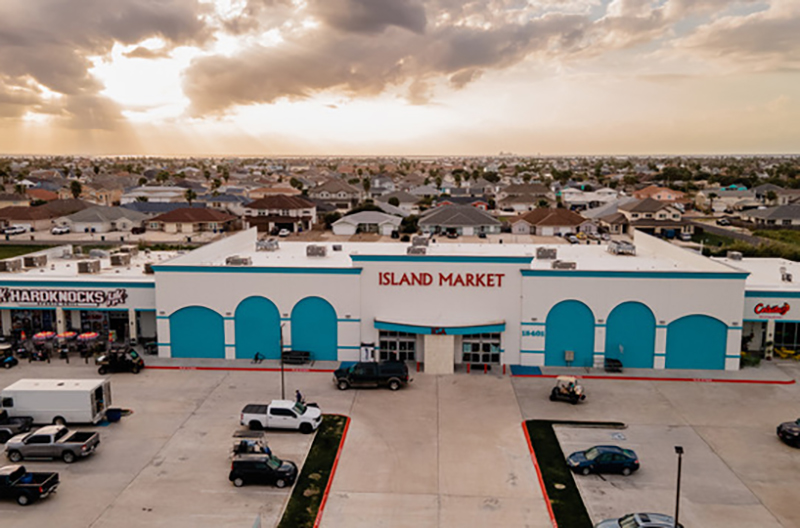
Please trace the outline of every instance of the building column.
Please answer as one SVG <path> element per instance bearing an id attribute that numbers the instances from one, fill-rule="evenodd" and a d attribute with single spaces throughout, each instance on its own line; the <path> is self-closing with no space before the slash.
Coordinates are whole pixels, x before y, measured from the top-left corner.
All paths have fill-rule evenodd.
<path id="1" fill-rule="evenodd" d="M 65 313 L 64 309 L 60 307 L 56 307 L 56 333 L 62 333 L 66 331 Z"/>
<path id="2" fill-rule="evenodd" d="M 0 322 L 2 326 L 3 335 L 7 336 L 11 335 L 12 326 L 11 309 L 2 309 L 0 312 Z"/>
<path id="3" fill-rule="evenodd" d="M 225 317 L 224 322 L 225 353 L 225 359 L 236 359 L 236 352 L 235 345 L 236 341 L 235 336 L 235 323 L 233 317 Z"/>
<path id="4" fill-rule="evenodd" d="M 766 322 L 766 331 L 765 340 L 764 344 L 769 343 L 773 343 L 768 347 L 765 346 L 765 356 L 770 360 L 773 356 L 774 347 L 775 325 L 775 319 L 768 319 Z"/>
<path id="5" fill-rule="evenodd" d="M 71 325 L 74 330 L 80 333 L 82 329 L 81 326 L 81 314 L 80 310 L 71 310 L 68 312 L 70 319 Z"/>
<path id="6" fill-rule="evenodd" d="M 133 341 L 138 343 L 138 328 L 137 321 L 136 312 L 134 308 L 130 308 L 128 311 L 128 318 L 129 322 L 128 326 L 129 334 L 129 340 Z"/>
<path id="7" fill-rule="evenodd" d="M 596 368 L 604 368 L 605 350 L 605 345 L 606 329 L 605 325 L 595 325 L 594 347 L 593 366 Z"/>
<path id="8" fill-rule="evenodd" d="M 424 367 L 426 374 L 454 374 L 454 360 L 455 340 L 453 335 L 425 335 L 424 338 L 425 360 Z"/>
<path id="9" fill-rule="evenodd" d="M 171 337 L 170 332 L 169 317 L 165 316 L 157 316 L 156 322 L 157 332 L 158 356 L 161 358 L 171 358 Z"/>
<path id="10" fill-rule="evenodd" d="M 667 330 L 666 326 L 656 326 L 654 358 L 654 369 L 666 369 L 666 344 Z"/>
<path id="11" fill-rule="evenodd" d="M 729 327 L 727 333 L 727 339 L 725 363 L 725 370 L 739 370 L 741 358 L 741 347 L 742 327 Z"/>

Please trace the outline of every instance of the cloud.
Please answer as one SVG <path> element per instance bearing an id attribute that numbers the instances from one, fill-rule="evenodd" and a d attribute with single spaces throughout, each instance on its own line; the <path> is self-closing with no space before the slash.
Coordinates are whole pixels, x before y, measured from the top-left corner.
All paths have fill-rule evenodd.
<path id="1" fill-rule="evenodd" d="M 332 27 L 346 32 L 363 33 L 380 33 L 388 27 L 393 26 L 406 29 L 415 33 L 423 33 L 427 22 L 425 9 L 419 1 L 415 0 L 311 0 L 309 4 L 309 14 L 319 19 L 324 23 Z"/>
<path id="2" fill-rule="evenodd" d="M 126 58 L 155 59 L 165 58 L 169 57 L 169 50 L 166 48 L 152 49 L 141 46 L 137 46 L 136 48 L 123 54 Z"/>
<path id="3" fill-rule="evenodd" d="M 150 37 L 160 37 L 170 44 L 200 44 L 211 36 L 201 16 L 207 9 L 196 0 L 82 0 L 78 1 L 64 0 L 3 0 L 0 4 L 0 72 L 6 74 L 0 90 L 17 90 L 23 88 L 29 78 L 50 90 L 65 95 L 60 102 L 64 115 L 74 121 L 73 126 L 83 126 L 107 128 L 119 117 L 119 112 L 112 103 L 98 94 L 103 86 L 88 72 L 92 65 L 90 57 L 103 56 L 109 53 L 115 42 L 134 44 Z M 24 105 L 31 109 L 44 102 L 41 98 L 29 101 Z"/>

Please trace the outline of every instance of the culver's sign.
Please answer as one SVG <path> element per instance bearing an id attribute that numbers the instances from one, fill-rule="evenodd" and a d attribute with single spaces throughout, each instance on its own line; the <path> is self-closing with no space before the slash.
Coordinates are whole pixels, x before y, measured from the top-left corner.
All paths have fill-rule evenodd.
<path id="1" fill-rule="evenodd" d="M 107 291 L 99 290 L 57 289 L 32 289 L 1 287 L 0 292 L 0 303 L 11 303 L 29 305 L 113 307 L 125 304 L 128 296 L 126 289 L 122 288 Z"/>
<path id="2" fill-rule="evenodd" d="M 757 320 L 774 319 L 779 320 L 786 319 L 791 320 L 798 319 L 794 315 L 792 301 L 786 301 L 782 299 L 766 298 L 746 298 L 745 305 L 745 320 Z"/>

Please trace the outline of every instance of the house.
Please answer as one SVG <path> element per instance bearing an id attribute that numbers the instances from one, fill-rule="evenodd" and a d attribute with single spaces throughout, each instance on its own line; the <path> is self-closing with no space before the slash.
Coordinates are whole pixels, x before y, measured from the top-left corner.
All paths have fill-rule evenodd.
<path id="1" fill-rule="evenodd" d="M 385 236 L 389 236 L 394 231 L 398 229 L 402 221 L 400 217 L 375 211 L 362 211 L 362 212 L 346 215 L 332 224 L 333 232 L 336 235 L 353 235 L 357 233 L 378 233 Z"/>
<path id="2" fill-rule="evenodd" d="M 55 223 L 55 219 L 74 213 L 87 208 L 90 205 L 80 200 L 74 199 L 67 200 L 57 200 L 38 206 L 33 207 L 29 206 L 13 206 L 0 209 L 0 225 L 5 226 L 17 224 L 18 225 L 28 226 L 33 230 L 49 230 Z"/>
<path id="3" fill-rule="evenodd" d="M 523 183 L 521 184 L 511 184 L 499 190 L 496 195 L 498 202 L 503 200 L 511 196 L 518 196 L 529 195 L 536 198 L 542 197 L 553 201 L 555 198 L 554 194 L 545 186 L 539 183 Z"/>
<path id="4" fill-rule="evenodd" d="M 194 203 L 190 204 L 187 202 L 163 203 L 155 202 L 156 203 L 146 202 L 133 202 L 131 203 L 121 205 L 120 207 L 143 213 L 151 217 L 166 213 L 177 209 L 186 208 L 206 208 L 206 203 Z"/>
<path id="5" fill-rule="evenodd" d="M 377 200 L 373 203 L 384 213 L 404 218 L 410 215 L 407 211 L 400 208 L 392 205 L 386 202 L 384 202 Z"/>
<path id="6" fill-rule="evenodd" d="M 260 187 L 250 190 L 248 193 L 249 199 L 255 200 L 269 196 L 275 195 L 298 196 L 302 194 L 301 190 L 287 185 L 280 185 L 282 186 L 266 187 Z"/>
<path id="7" fill-rule="evenodd" d="M 215 209 L 238 216 L 242 216 L 245 212 L 244 205 L 248 200 L 242 196 L 233 194 L 208 193 L 197 196 L 196 201 L 206 204 L 207 208 Z"/>
<path id="8" fill-rule="evenodd" d="M 541 236 L 560 236 L 565 234 L 591 230 L 591 222 L 579 214 L 564 208 L 537 208 L 511 221 L 512 234 L 531 234 Z"/>
<path id="9" fill-rule="evenodd" d="M 508 196 L 499 201 L 496 205 L 497 209 L 506 212 L 511 212 L 520 213 L 534 210 L 538 207 L 551 207 L 552 201 L 545 197 L 540 195 L 538 196 L 530 194 L 523 194 L 521 195 Z"/>
<path id="10" fill-rule="evenodd" d="M 417 214 L 419 211 L 418 203 L 421 199 L 417 196 L 406 191 L 394 191 L 378 198 L 377 202 L 389 203 L 394 197 L 398 202 L 397 206 L 407 214 Z"/>
<path id="11" fill-rule="evenodd" d="M 752 189 L 756 198 L 761 204 L 776 205 L 787 205 L 791 203 L 795 203 L 800 197 L 800 189 L 785 189 L 779 186 L 772 184 L 763 184 Z"/>
<path id="12" fill-rule="evenodd" d="M 626 217 L 630 227 L 640 230 L 646 233 L 664 236 L 671 239 L 677 234 L 684 233 L 691 234 L 695 232 L 693 224 L 683 219 L 681 211 L 677 208 L 675 203 L 666 203 L 650 198 L 641 200 L 629 201 L 619 206 L 617 211 Z"/>
<path id="13" fill-rule="evenodd" d="M 418 223 L 419 228 L 425 233 L 456 233 L 460 235 L 474 235 L 480 233 L 492 234 L 501 232 L 501 222 L 480 208 L 469 205 L 443 205 L 424 212 Z"/>
<path id="14" fill-rule="evenodd" d="M 752 222 L 760 226 L 795 226 L 800 225 L 800 205 L 781 205 L 762 209 L 743 211 L 739 216 L 746 221 Z"/>
<path id="15" fill-rule="evenodd" d="M 618 199 L 619 194 L 616 190 L 608 188 L 603 188 L 593 191 L 587 191 L 570 187 L 562 189 L 560 194 L 562 201 L 567 208 L 574 210 L 585 210 L 595 208 Z"/>
<path id="16" fill-rule="evenodd" d="M 373 199 L 396 191 L 397 190 L 395 184 L 391 178 L 385 175 L 376 175 L 371 178 L 369 194 Z"/>
<path id="17" fill-rule="evenodd" d="M 323 183 L 309 190 L 308 194 L 311 198 L 324 201 L 333 204 L 339 209 L 347 210 L 357 205 L 361 198 L 362 194 L 361 190 L 339 179 L 329 179 Z"/>
<path id="18" fill-rule="evenodd" d="M 235 216 L 212 209 L 211 208 L 181 208 L 150 218 L 147 222 L 147 229 L 157 231 L 163 231 L 167 233 L 180 233 L 188 235 L 208 231 L 217 232 L 234 230 L 237 219 Z"/>
<path id="19" fill-rule="evenodd" d="M 27 194 L 5 193 L 0 193 L 0 208 L 11 207 L 15 207 L 17 206 L 24 207 L 28 206 L 30 202 L 30 198 Z"/>
<path id="20" fill-rule="evenodd" d="M 737 210 L 748 207 L 754 203 L 756 207 L 761 204 L 758 200 L 754 191 L 750 190 L 723 190 L 719 188 L 708 188 L 700 191 L 696 194 L 695 201 L 698 207 L 711 209 L 715 212 L 721 212 Z"/>
<path id="21" fill-rule="evenodd" d="M 181 187 L 175 186 L 147 186 L 145 187 L 135 187 L 123 193 L 120 199 L 120 204 L 125 204 L 140 201 L 159 203 L 167 203 L 182 202 L 186 200 L 185 194 L 187 190 Z"/>
<path id="22" fill-rule="evenodd" d="M 312 201 L 300 196 L 276 195 L 269 195 L 244 205 L 243 219 L 245 228 L 256 227 L 259 232 L 265 232 L 269 233 L 275 230 L 287 229 L 291 232 L 310 230 L 316 222 L 316 206 Z"/>
<path id="23" fill-rule="evenodd" d="M 668 188 L 655 185 L 651 185 L 641 189 L 637 190 L 632 193 L 632 197 L 639 199 L 652 198 L 662 202 L 675 202 L 682 203 L 687 202 L 686 193 Z"/>
<path id="24" fill-rule="evenodd" d="M 489 206 L 488 200 L 481 197 L 460 196 L 440 195 L 434 202 L 434 207 L 457 205 L 471 206 L 484 211 L 488 210 Z"/>
<path id="25" fill-rule="evenodd" d="M 133 227 L 142 226 L 148 216 L 142 213 L 121 207 L 93 206 L 78 212 L 62 217 L 55 221 L 56 224 L 70 227 L 71 232 L 86 233 L 105 233 L 115 231 L 130 232 Z"/>
<path id="26" fill-rule="evenodd" d="M 434 187 L 430 185 L 425 185 L 421 186 L 415 187 L 407 191 L 419 198 L 430 198 L 438 196 L 440 193 L 440 191 Z"/>
<path id="27" fill-rule="evenodd" d="M 627 218 L 623 213 L 619 212 L 619 207 L 626 203 L 638 202 L 638 199 L 631 197 L 623 197 L 598 207 L 581 212 L 582 216 L 592 221 L 599 227 L 606 232 L 612 234 L 623 234 L 628 233 L 628 229 L 629 223 Z"/>
<path id="28" fill-rule="evenodd" d="M 59 193 L 42 188 L 30 188 L 26 190 L 27 197 L 33 202 L 48 202 L 53 201 L 59 199 Z M 72 198 L 71 194 L 68 198 Z"/>

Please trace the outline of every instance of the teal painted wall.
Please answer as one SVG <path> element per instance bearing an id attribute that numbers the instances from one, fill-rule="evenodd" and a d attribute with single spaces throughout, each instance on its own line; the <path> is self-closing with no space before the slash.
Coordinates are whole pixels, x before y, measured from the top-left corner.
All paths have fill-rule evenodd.
<path id="1" fill-rule="evenodd" d="M 280 359 L 280 314 L 274 303 L 263 297 L 254 296 L 241 301 L 237 307 L 234 316 L 236 354 L 236 358 L 243 359 L 252 359 L 258 352 L 267 359 Z"/>
<path id="2" fill-rule="evenodd" d="M 338 361 L 337 346 L 338 341 L 337 318 L 335 310 L 327 301 L 318 297 L 307 297 L 296 304 L 291 313 L 291 344 L 293 350 L 312 352 L 313 360 L 320 361 Z"/>
<path id="3" fill-rule="evenodd" d="M 676 320 L 669 324 L 667 328 L 666 357 L 666 369 L 724 369 L 727 339 L 727 326 L 722 322 L 714 318 L 703 315 L 691 315 Z"/>
<path id="4" fill-rule="evenodd" d="M 574 360 L 570 366 L 593 366 L 594 338 L 594 317 L 590 308 L 581 302 L 572 300 L 568 300 L 560 303 L 553 307 L 548 314 L 546 321 L 545 334 L 545 366 L 565 366 L 564 355 L 564 350 L 571 350 L 575 352 Z"/>
<path id="5" fill-rule="evenodd" d="M 225 358 L 224 325 L 222 316 L 213 310 L 204 307 L 190 306 L 177 311 L 169 317 L 171 353 L 172 358 Z"/>
<path id="6" fill-rule="evenodd" d="M 655 347 L 656 321 L 652 311 L 642 303 L 636 302 L 624 302 L 613 309 L 606 322 L 605 357 L 610 358 L 622 360 L 624 368 L 653 368 Z M 619 354 L 621 345 L 623 353 Z"/>

